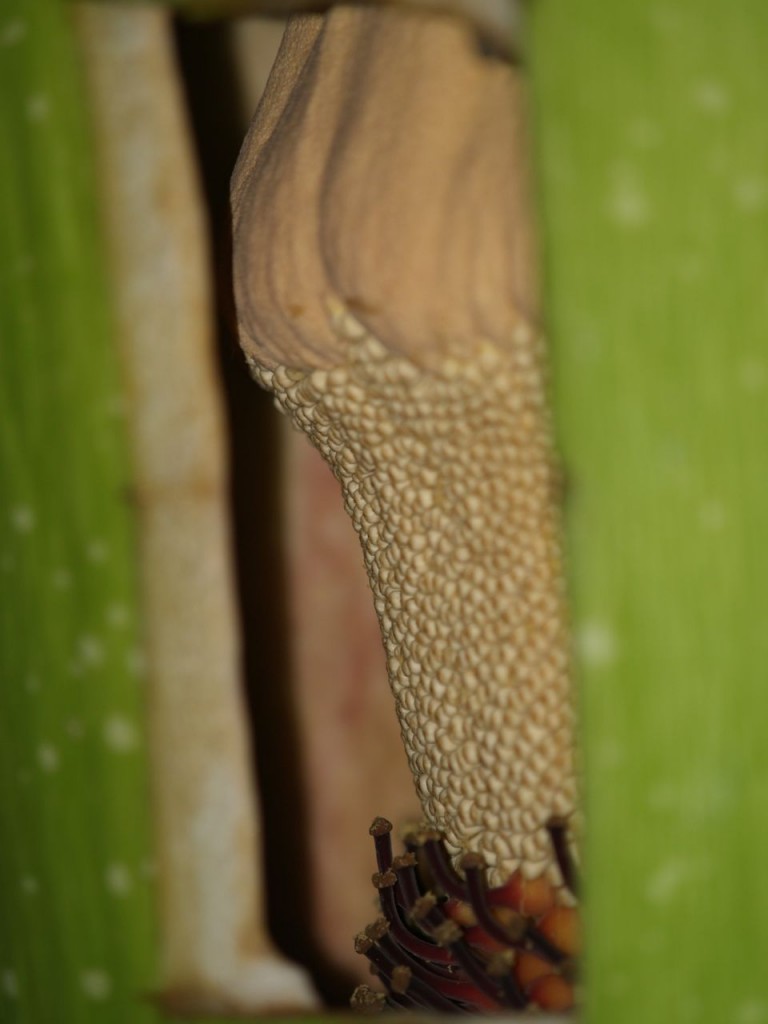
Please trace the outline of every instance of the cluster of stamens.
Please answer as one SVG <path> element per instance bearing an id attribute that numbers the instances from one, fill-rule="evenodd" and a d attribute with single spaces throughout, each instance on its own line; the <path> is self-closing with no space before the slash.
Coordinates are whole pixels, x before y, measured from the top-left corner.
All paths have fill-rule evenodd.
<path id="1" fill-rule="evenodd" d="M 361 984 L 350 1000 L 354 1009 L 371 1013 L 386 1007 L 448 1013 L 481 1013 L 531 1007 L 564 1011 L 574 1006 L 575 956 L 578 951 L 578 914 L 573 904 L 577 883 L 563 822 L 549 824 L 554 855 L 565 885 L 558 889 L 543 878 L 530 882 L 517 872 L 504 886 L 488 888 L 484 858 L 476 853 L 465 854 L 456 871 L 440 834 L 432 830 L 415 830 L 404 835 L 405 855 L 393 856 L 390 821 L 377 817 L 371 827 L 378 869 L 372 880 L 378 892 L 382 915 L 355 938 L 356 951 L 367 957 L 385 992 Z"/>

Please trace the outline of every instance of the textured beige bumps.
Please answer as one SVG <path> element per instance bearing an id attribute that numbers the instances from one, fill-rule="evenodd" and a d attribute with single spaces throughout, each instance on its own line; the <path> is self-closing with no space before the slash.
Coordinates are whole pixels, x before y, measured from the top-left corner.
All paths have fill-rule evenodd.
<path id="1" fill-rule="evenodd" d="M 481 56 L 469 29 L 454 19 L 339 7 L 324 18 L 300 18 L 289 28 L 268 91 L 251 128 L 233 182 L 236 287 L 242 339 L 255 375 L 326 457 L 342 485 L 345 502 L 360 537 L 381 628 L 404 741 L 426 816 L 455 849 L 481 850 L 499 882 L 519 867 L 530 877 L 556 872 L 545 823 L 573 812 L 572 722 L 551 441 L 534 319 L 531 234 L 528 226 L 520 84 L 510 66 Z"/>

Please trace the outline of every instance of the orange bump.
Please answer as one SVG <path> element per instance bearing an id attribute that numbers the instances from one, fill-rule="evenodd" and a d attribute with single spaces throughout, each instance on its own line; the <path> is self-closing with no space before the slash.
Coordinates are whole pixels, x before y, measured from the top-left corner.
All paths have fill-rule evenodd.
<path id="1" fill-rule="evenodd" d="M 543 1009 L 555 1011 L 564 1011 L 572 1008 L 574 1004 L 574 991 L 572 986 L 559 975 L 551 974 L 537 979 L 532 985 L 528 994 L 531 1001 Z"/>
<path id="2" fill-rule="evenodd" d="M 579 953 L 581 949 L 581 930 L 578 912 L 574 907 L 555 906 L 544 915 L 537 925 L 539 929 L 555 946 L 568 956 L 573 956 Z"/>
<path id="3" fill-rule="evenodd" d="M 515 976 L 521 987 L 526 990 L 537 980 L 553 973 L 553 966 L 540 957 L 530 953 L 521 953 L 516 960 L 515 969 Z"/>
<path id="4" fill-rule="evenodd" d="M 489 892 L 489 899 L 492 904 L 497 905 L 509 906 L 527 916 L 539 917 L 555 906 L 555 890 L 546 878 L 525 879 L 519 870 L 513 874 L 506 884 Z"/>

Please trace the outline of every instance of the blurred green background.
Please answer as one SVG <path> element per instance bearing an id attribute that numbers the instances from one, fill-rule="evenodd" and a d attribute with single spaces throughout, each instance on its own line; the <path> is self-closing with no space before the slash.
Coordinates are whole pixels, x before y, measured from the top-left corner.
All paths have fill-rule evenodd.
<path id="1" fill-rule="evenodd" d="M 768 141 L 764 109 L 768 88 L 768 8 L 760 2 L 695 2 L 684 0 L 626 4 L 589 0 L 578 5 L 536 0 L 532 6 L 533 95 L 554 372 L 555 409 L 568 484 L 566 511 L 571 590 L 581 685 L 587 817 L 587 1020 L 601 1023 L 768 1021 L 768 875 L 768 733 L 766 726 L 768 571 L 768 475 Z"/>

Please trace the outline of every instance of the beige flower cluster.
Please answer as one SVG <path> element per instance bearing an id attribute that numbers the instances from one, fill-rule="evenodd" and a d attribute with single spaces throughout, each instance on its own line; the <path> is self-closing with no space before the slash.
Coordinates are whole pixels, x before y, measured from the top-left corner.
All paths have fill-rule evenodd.
<path id="1" fill-rule="evenodd" d="M 550 436 L 535 341 L 523 326 L 505 351 L 488 342 L 473 345 L 469 355 L 443 359 L 438 369 L 420 369 L 406 357 L 391 354 L 346 311 L 338 308 L 332 320 L 349 353 L 345 365 L 328 370 L 267 369 L 252 363 L 255 378 L 276 394 L 277 403 L 319 448 L 342 485 L 346 506 L 360 538 L 387 654 L 388 669 L 409 760 L 427 818 L 456 850 L 480 850 L 491 866 L 491 880 L 500 883 L 518 867 L 530 878 L 548 871 L 557 879 L 546 823 L 551 816 L 570 815 L 575 799 L 572 765 L 572 724 Z"/>

